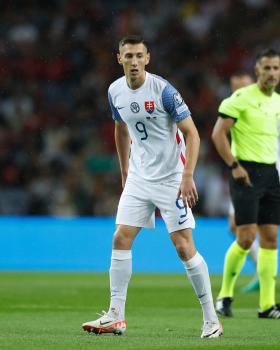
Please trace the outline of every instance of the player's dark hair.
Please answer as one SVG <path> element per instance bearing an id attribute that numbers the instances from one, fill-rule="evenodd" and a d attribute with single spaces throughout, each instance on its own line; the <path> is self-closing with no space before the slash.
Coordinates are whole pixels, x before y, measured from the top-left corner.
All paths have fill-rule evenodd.
<path id="1" fill-rule="evenodd" d="M 265 48 L 267 49 L 263 49 L 261 52 L 260 51 L 256 57 L 256 61 L 259 62 L 263 57 L 267 57 L 271 58 L 274 57 L 278 57 L 276 56 L 280 57 L 280 53 L 276 50 L 271 48 Z"/>
<path id="2" fill-rule="evenodd" d="M 142 36 L 138 35 L 128 35 L 120 40 L 119 45 L 119 49 L 125 45 L 128 44 L 138 44 L 142 43 L 147 49 L 147 51 L 149 51 L 148 48 L 146 41 L 144 40 Z"/>

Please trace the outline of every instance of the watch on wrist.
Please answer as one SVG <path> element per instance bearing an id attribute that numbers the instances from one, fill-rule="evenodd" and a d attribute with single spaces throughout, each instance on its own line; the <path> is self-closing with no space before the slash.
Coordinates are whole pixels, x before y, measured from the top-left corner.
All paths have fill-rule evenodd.
<path id="1" fill-rule="evenodd" d="M 230 170 L 236 169 L 239 165 L 238 161 L 234 161 L 229 167 Z"/>

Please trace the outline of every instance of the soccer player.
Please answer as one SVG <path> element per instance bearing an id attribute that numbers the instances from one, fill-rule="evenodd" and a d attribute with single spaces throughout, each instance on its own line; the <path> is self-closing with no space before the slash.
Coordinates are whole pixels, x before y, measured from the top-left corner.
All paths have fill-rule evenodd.
<path id="1" fill-rule="evenodd" d="M 241 71 L 235 73 L 231 75 L 230 80 L 230 87 L 232 92 L 236 91 L 236 90 L 249 85 L 253 83 L 253 80 L 250 74 Z M 259 244 L 257 239 L 255 239 L 251 246 L 248 254 L 256 269 L 257 267 L 257 260 Z M 252 280 L 248 284 L 241 289 L 245 292 L 250 292 L 259 290 L 259 279 L 257 273 L 256 273 Z M 236 235 L 236 226 L 234 214 L 234 209 L 232 203 L 230 203 L 229 211 L 229 215 L 230 229 L 233 234 Z"/>
<path id="2" fill-rule="evenodd" d="M 230 246 L 225 257 L 224 269 L 222 285 L 216 304 L 216 309 L 219 314 L 228 317 L 232 316 L 231 305 L 233 298 L 235 282 L 242 268 L 258 229 L 260 240 L 257 268 L 260 282 L 260 295 L 258 317 L 263 318 L 280 319 L 280 305 L 275 303 L 275 278 L 277 274 L 277 233 L 280 220 L 280 186 L 278 173 L 276 168 L 278 131 L 277 126 L 280 115 L 280 97 L 275 91 L 280 79 L 280 57 L 278 52 L 272 49 L 266 49 L 257 56 L 255 71 L 257 78 L 257 83 L 237 90 L 228 98 L 223 101 L 219 108 L 219 116 L 213 131 L 212 138 L 218 152 L 228 166 L 231 172 L 230 183 L 231 195 L 235 211 L 235 217 L 237 228 L 237 240 Z M 232 142 L 231 148 L 227 136 L 230 130 Z"/>
<path id="3" fill-rule="evenodd" d="M 108 95 L 113 117 L 115 121 L 115 139 L 120 165 L 123 189 L 118 208 L 116 223 L 117 227 L 114 236 L 110 272 L 110 286 L 111 298 L 108 312 L 96 320 L 82 324 L 84 330 L 99 334 L 104 333 L 122 334 L 126 331 L 125 306 L 128 286 L 132 271 L 132 243 L 142 227 L 153 228 L 155 223 L 154 210 L 158 207 L 164 220 L 171 239 L 184 266 L 189 279 L 201 304 L 204 322 L 201 337 L 206 338 L 219 337 L 222 333 L 222 327 L 217 317 L 214 307 L 207 265 L 203 258 L 196 250 L 192 237 L 192 230 L 195 224 L 191 209 L 198 200 L 198 196 L 193 175 L 199 151 L 199 136 L 188 108 L 178 91 L 167 81 L 160 77 L 147 72 L 145 68 L 151 58 L 145 41 L 140 36 L 129 36 L 122 39 L 119 44 L 118 63 L 123 67 L 124 75 L 110 85 Z M 186 151 L 183 135 L 185 135 L 187 144 Z"/>

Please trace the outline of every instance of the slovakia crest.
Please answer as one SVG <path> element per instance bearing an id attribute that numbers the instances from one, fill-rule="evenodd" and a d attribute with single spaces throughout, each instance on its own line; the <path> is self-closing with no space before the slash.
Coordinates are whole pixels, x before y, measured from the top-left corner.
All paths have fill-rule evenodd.
<path id="1" fill-rule="evenodd" d="M 154 111 L 154 101 L 146 101 L 144 102 L 145 110 L 150 114 L 152 114 Z"/>

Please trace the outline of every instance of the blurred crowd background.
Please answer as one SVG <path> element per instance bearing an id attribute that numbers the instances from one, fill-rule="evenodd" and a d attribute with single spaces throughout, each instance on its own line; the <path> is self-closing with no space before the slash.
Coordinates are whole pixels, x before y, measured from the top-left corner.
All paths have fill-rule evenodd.
<path id="1" fill-rule="evenodd" d="M 271 0 L 199 0 L 195 1 L 167 0 L 116 1 L 112 0 L 86 0 L 10 1 L 0 2 L 0 214 L 73 216 L 78 215 L 114 215 L 121 190 L 120 176 L 114 143 L 114 126 L 107 100 L 107 89 L 112 81 L 122 75 L 122 68 L 116 63 L 117 42 L 124 36 L 130 34 L 142 34 L 149 43 L 152 59 L 148 70 L 169 80 L 181 93 L 191 110 L 201 137 L 201 153 L 195 176 L 200 198 L 199 204 L 195 210 L 196 214 L 207 216 L 222 216 L 227 214 L 229 198 L 227 179 L 228 172 L 216 153 L 210 139 L 211 132 L 217 117 L 217 108 L 221 100 L 230 94 L 229 77 L 235 71 L 244 70 L 253 74 L 256 53 L 264 47 L 271 46 L 279 50 L 280 44 L 279 26 L 280 20 L 280 2 Z"/>

